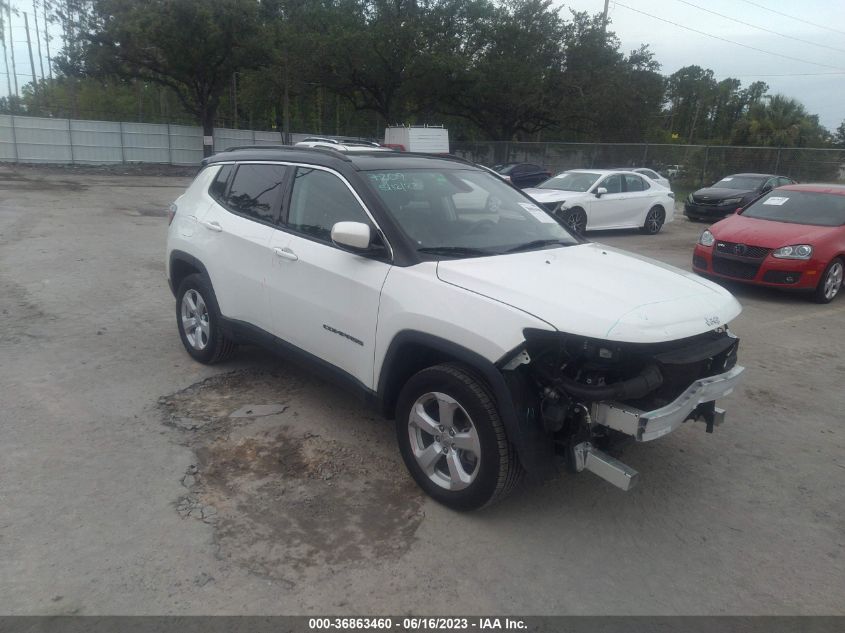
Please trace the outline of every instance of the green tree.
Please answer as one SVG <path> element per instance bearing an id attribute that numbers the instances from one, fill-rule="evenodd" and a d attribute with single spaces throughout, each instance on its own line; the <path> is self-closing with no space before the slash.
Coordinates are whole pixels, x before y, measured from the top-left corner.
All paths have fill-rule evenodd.
<path id="1" fill-rule="evenodd" d="M 262 63 L 262 27 L 258 21 L 258 0 L 148 0 L 142 3 L 132 0 L 93 0 L 89 17 L 85 24 L 78 50 L 66 50 L 61 68 L 69 75 L 75 70 L 86 74 L 103 77 L 115 76 L 128 77 L 169 87 L 185 109 L 199 120 L 205 136 L 211 136 L 220 99 L 227 89 L 235 71 L 258 66 Z M 211 153 L 211 146 L 205 145 L 205 154 Z"/>
<path id="2" fill-rule="evenodd" d="M 772 95 L 751 106 L 746 118 L 739 122 L 734 131 L 733 140 L 735 144 L 781 147 L 811 147 L 825 145 L 829 132 L 819 123 L 817 115 L 810 115 L 802 104 L 796 100 L 780 95 Z"/>

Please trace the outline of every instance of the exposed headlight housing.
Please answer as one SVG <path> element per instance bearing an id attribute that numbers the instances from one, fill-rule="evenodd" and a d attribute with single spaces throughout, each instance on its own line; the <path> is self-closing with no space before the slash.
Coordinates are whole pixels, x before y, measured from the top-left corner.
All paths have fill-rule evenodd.
<path id="1" fill-rule="evenodd" d="M 713 234 L 708 230 L 704 230 L 701 235 L 698 242 L 701 246 L 710 247 L 715 243 L 715 238 Z"/>
<path id="2" fill-rule="evenodd" d="M 776 249 L 772 252 L 772 256 L 776 258 L 802 260 L 807 260 L 813 255 L 813 249 L 811 245 L 803 244 L 795 245 L 786 246 Z"/>
<path id="3" fill-rule="evenodd" d="M 724 205 L 732 205 L 736 204 L 737 205 L 741 203 L 743 198 L 739 197 L 734 197 L 736 198 L 731 198 L 723 200 L 721 204 Z"/>

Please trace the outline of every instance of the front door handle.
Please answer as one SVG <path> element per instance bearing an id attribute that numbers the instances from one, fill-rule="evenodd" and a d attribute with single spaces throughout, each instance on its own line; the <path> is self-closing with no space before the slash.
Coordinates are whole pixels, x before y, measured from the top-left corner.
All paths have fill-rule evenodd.
<path id="1" fill-rule="evenodd" d="M 206 228 L 215 232 L 222 232 L 223 230 L 222 226 L 218 222 L 214 221 L 201 221 L 200 224 Z"/>
<path id="2" fill-rule="evenodd" d="M 293 261 L 297 261 L 298 257 L 295 253 L 288 248 L 275 247 L 273 250 L 276 256 L 285 259 Z"/>

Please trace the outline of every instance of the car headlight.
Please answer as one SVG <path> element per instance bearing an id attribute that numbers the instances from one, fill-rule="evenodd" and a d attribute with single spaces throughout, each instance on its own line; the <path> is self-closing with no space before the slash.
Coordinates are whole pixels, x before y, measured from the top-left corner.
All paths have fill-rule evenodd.
<path id="1" fill-rule="evenodd" d="M 708 230 L 704 230 L 701 235 L 698 242 L 700 245 L 708 247 L 712 246 L 715 242 L 715 238 L 713 234 Z"/>
<path id="2" fill-rule="evenodd" d="M 803 244 L 799 245 L 794 245 L 786 246 L 776 249 L 772 252 L 772 256 L 777 258 L 788 259 L 807 260 L 812 256 L 813 250 L 812 245 Z"/>
<path id="3" fill-rule="evenodd" d="M 731 198 L 723 200 L 721 204 L 724 205 L 737 205 L 741 203 L 743 198 L 739 197 L 734 197 L 736 198 Z"/>

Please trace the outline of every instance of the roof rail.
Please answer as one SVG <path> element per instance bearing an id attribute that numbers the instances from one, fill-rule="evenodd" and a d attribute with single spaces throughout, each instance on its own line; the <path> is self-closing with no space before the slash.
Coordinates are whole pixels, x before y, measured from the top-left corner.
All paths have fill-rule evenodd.
<path id="1" fill-rule="evenodd" d="M 352 161 L 341 151 L 329 146 L 321 147 L 300 147 L 280 144 L 278 145 L 250 145 L 229 147 L 219 153 L 245 151 L 261 150 L 303 152 L 316 152 L 321 153 L 350 162 Z"/>

